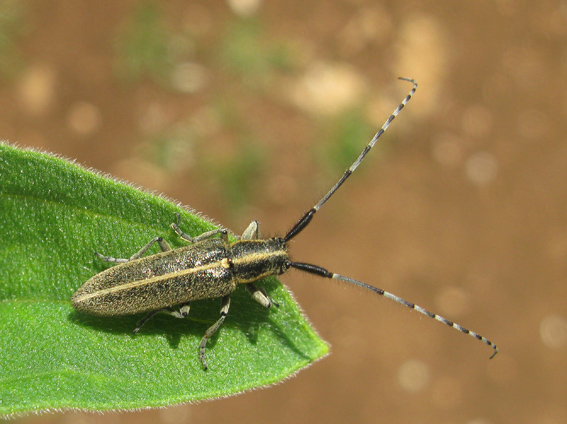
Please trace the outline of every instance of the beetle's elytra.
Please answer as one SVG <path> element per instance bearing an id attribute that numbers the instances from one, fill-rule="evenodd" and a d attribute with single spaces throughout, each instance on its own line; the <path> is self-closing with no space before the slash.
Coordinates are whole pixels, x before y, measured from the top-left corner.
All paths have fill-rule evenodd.
<path id="1" fill-rule="evenodd" d="M 197 300 L 227 296 L 235 290 L 238 284 L 248 284 L 266 276 L 282 274 L 289 267 L 285 244 L 282 239 L 256 240 L 240 240 L 230 244 L 224 232 L 221 238 L 204 240 L 179 249 L 168 249 L 158 254 L 125 262 L 110 268 L 96 275 L 75 292 L 72 298 L 73 305 L 79 311 L 97 315 L 108 316 L 132 314 L 167 308 Z"/>
<path id="2" fill-rule="evenodd" d="M 427 310 L 383 290 L 359 281 L 333 273 L 319 266 L 291 261 L 288 252 L 288 242 L 306 228 L 315 214 L 356 169 L 393 120 L 412 97 L 418 86 L 413 79 L 399 78 L 413 84 L 412 89 L 364 149 L 351 166 L 321 200 L 299 219 L 284 237 L 261 239 L 257 221 L 253 221 L 237 241 L 229 242 L 227 230 L 214 230 L 192 237 L 180 229 L 180 215 L 172 227 L 181 238 L 192 244 L 173 250 L 162 237 L 157 237 L 128 259 L 118 259 L 98 254 L 105 261 L 118 264 L 92 277 L 73 294 L 71 301 L 75 309 L 83 313 L 102 316 L 116 316 L 143 313 L 148 313 L 133 332 L 137 333 L 144 323 L 158 312 L 167 312 L 178 318 L 184 318 L 189 314 L 190 302 L 204 299 L 221 298 L 220 318 L 207 330 L 200 344 L 200 359 L 204 369 L 208 368 L 205 356 L 206 342 L 221 326 L 229 310 L 231 293 L 241 284 L 245 285 L 254 299 L 266 308 L 278 305 L 262 287 L 258 287 L 253 283 L 271 275 L 279 275 L 293 268 L 323 277 L 345 281 L 372 291 L 437 320 L 477 339 L 494 349 L 491 359 L 498 351 L 496 345 L 482 336 Z M 143 256 L 156 242 L 163 252 L 149 256 Z"/>

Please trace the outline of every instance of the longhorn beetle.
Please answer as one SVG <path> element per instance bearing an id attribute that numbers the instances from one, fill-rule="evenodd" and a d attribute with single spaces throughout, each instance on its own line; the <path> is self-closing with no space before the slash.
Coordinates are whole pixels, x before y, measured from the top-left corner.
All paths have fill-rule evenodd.
<path id="1" fill-rule="evenodd" d="M 163 238 L 157 237 L 128 259 L 119 259 L 96 253 L 102 260 L 119 264 L 95 275 L 80 287 L 73 295 L 71 301 L 75 309 L 84 313 L 102 316 L 119 316 L 146 312 L 147 314 L 138 324 L 134 334 L 152 317 L 160 312 L 167 312 L 178 318 L 188 317 L 190 302 L 203 299 L 221 298 L 220 318 L 208 328 L 200 343 L 200 359 L 204 369 L 208 369 L 205 354 L 206 342 L 222 325 L 229 310 L 231 293 L 235 291 L 239 284 L 244 284 L 254 299 L 266 308 L 278 305 L 262 287 L 258 287 L 253 283 L 271 275 L 280 275 L 293 268 L 322 277 L 343 281 L 367 289 L 467 334 L 493 348 L 492 359 L 498 351 L 497 346 L 486 338 L 421 307 L 383 290 L 367 284 L 329 271 L 322 267 L 311 264 L 292 261 L 288 254 L 288 243 L 308 226 L 315 214 L 358 167 L 368 153 L 416 91 L 417 84 L 413 79 L 399 78 L 413 84 L 413 88 L 382 126 L 351 166 L 321 200 L 300 218 L 284 237 L 261 239 L 258 223 L 253 220 L 238 240 L 230 243 L 226 229 L 216 229 L 193 237 L 180 230 L 180 214 L 171 226 L 178 236 L 192 244 L 173 250 Z M 149 256 L 142 257 L 156 242 L 163 252 Z"/>

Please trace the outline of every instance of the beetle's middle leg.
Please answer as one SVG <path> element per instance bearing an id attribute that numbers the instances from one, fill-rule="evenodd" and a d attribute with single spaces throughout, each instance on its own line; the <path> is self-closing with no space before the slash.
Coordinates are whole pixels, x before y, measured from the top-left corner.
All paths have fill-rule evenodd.
<path id="1" fill-rule="evenodd" d="M 230 305 L 230 296 L 228 295 L 222 298 L 222 304 L 220 313 L 221 315 L 219 319 L 210 327 L 207 330 L 205 334 L 200 343 L 200 352 L 199 356 L 205 371 L 208 367 L 206 361 L 205 353 L 206 345 L 208 340 L 220 327 L 223 323 L 228 313 Z"/>
<path id="2" fill-rule="evenodd" d="M 115 258 L 110 256 L 106 256 L 99 253 L 95 251 L 95 255 L 107 262 L 123 263 L 131 261 L 137 259 L 141 257 L 157 242 L 162 252 L 171 250 L 171 248 L 167 242 L 161 237 L 155 237 L 145 246 L 129 258 L 125 259 L 126 258 Z"/>
<path id="3" fill-rule="evenodd" d="M 182 231 L 179 226 L 180 224 L 180 214 L 176 212 L 177 222 L 171 224 L 172 229 L 177 233 L 179 237 L 191 243 L 195 243 L 212 237 L 217 234 L 221 233 L 221 237 L 228 245 L 228 232 L 223 229 L 217 229 L 205 232 L 199 235 L 194 237 Z"/>

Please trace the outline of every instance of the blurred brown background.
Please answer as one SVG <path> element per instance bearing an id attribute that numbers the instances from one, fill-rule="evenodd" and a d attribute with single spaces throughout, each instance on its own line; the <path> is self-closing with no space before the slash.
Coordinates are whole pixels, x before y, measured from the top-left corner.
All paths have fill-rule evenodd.
<path id="1" fill-rule="evenodd" d="M 211 402 L 140 412 L 97 414 L 66 412 L 17 419 L 22 423 L 292 423 L 567 423 L 567 145 L 564 139 L 567 110 L 567 2 L 548 0 L 409 1 L 334 0 L 290 1 L 277 0 L 143 1 L 5 1 L 0 1 L 0 138 L 24 146 L 48 150 L 181 201 L 240 234 L 252 218 L 260 221 L 265 234 L 284 233 L 335 181 L 412 86 L 395 78 L 411 76 L 420 83 L 418 92 L 359 170 L 292 245 L 293 257 L 384 288 L 477 331 L 499 344 L 500 354 L 489 362 L 491 348 L 369 293 L 292 272 L 283 278 L 323 338 L 332 344 L 332 354 L 281 385 Z"/>

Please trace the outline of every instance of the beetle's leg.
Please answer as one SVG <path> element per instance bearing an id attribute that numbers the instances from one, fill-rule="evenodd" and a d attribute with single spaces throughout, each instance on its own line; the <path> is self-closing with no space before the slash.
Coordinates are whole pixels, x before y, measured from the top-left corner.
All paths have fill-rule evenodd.
<path id="1" fill-rule="evenodd" d="M 222 304 L 220 313 L 221 315 L 219 319 L 210 327 L 207 330 L 205 334 L 200 343 L 200 352 L 199 356 L 205 371 L 208 367 L 206 362 L 205 353 L 206 345 L 208 340 L 220 327 L 224 321 L 228 312 L 230 305 L 230 296 L 227 295 L 222 298 Z"/>
<path id="2" fill-rule="evenodd" d="M 157 237 L 152 240 L 145 246 L 136 253 L 129 258 L 129 261 L 137 259 L 141 257 L 151 248 L 154 243 L 158 243 L 159 246 L 162 252 L 165 252 L 171 250 L 171 248 L 167 242 L 161 237 Z"/>
<path id="3" fill-rule="evenodd" d="M 190 307 L 190 303 L 186 303 L 184 304 L 178 305 L 178 307 L 174 309 L 173 308 L 169 308 L 169 313 L 175 317 L 178 318 L 185 318 L 189 315 Z"/>
<path id="4" fill-rule="evenodd" d="M 165 311 L 168 309 L 157 309 L 159 310 L 152 311 L 141 320 L 138 322 L 137 326 L 133 332 L 134 336 L 136 334 L 147 321 L 157 314 L 163 311 Z"/>
<path id="5" fill-rule="evenodd" d="M 260 234 L 259 225 L 257 221 L 252 221 L 240 238 L 242 240 L 255 240 L 261 238 Z"/>
<path id="6" fill-rule="evenodd" d="M 247 283 L 246 286 L 253 299 L 259 303 L 266 308 L 270 308 L 273 304 L 275 307 L 279 307 L 278 303 L 273 300 L 268 294 L 266 290 L 262 287 L 258 288 L 252 283 Z"/>
<path id="7" fill-rule="evenodd" d="M 171 248 L 167 242 L 161 237 L 155 237 L 145 246 L 136 253 L 127 259 L 121 258 L 115 258 L 110 256 L 106 256 L 99 253 L 95 251 L 95 255 L 107 262 L 123 263 L 131 261 L 139 258 L 143 255 L 157 242 L 160 248 L 163 252 L 171 250 Z"/>
<path id="8" fill-rule="evenodd" d="M 195 243 L 212 237 L 217 234 L 221 233 L 221 238 L 223 234 L 227 233 L 227 231 L 223 229 L 217 229 L 205 232 L 195 237 L 190 236 L 189 234 L 185 233 L 181 230 L 179 226 L 180 222 L 180 214 L 176 213 L 177 218 L 177 222 L 171 224 L 172 229 L 183 239 L 191 243 Z"/>
<path id="9" fill-rule="evenodd" d="M 180 304 L 177 309 L 169 308 L 164 308 L 153 311 L 149 313 L 143 319 L 139 321 L 136 328 L 133 332 L 135 335 L 147 321 L 157 314 L 161 312 L 167 312 L 177 318 L 185 318 L 188 316 L 190 309 L 190 303 Z"/>

